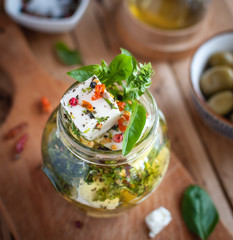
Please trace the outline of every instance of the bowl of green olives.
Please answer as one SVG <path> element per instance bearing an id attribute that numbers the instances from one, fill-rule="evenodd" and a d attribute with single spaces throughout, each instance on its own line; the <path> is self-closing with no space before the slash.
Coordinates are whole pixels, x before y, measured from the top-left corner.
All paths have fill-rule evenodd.
<path id="1" fill-rule="evenodd" d="M 215 130 L 224 135 L 233 139 L 233 32 L 224 32 L 213 37 L 202 44 L 193 55 L 190 68 L 190 79 L 193 99 L 196 107 L 201 116 L 207 124 L 211 126 Z"/>

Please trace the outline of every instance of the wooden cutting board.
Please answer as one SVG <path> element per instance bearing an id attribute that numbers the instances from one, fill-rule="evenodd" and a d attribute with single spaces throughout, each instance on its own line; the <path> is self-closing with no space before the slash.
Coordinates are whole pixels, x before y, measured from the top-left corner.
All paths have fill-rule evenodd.
<path id="1" fill-rule="evenodd" d="M 135 240 L 148 239 L 148 230 L 144 223 L 145 216 L 154 209 L 160 206 L 164 206 L 171 211 L 174 220 L 155 239 L 172 239 L 182 240 L 196 239 L 186 228 L 180 214 L 180 205 L 182 194 L 185 188 L 194 182 L 179 162 L 175 155 L 171 155 L 171 160 L 167 174 L 159 187 L 146 201 L 117 218 L 107 219 L 97 219 L 88 217 L 59 196 L 41 170 L 42 161 L 40 149 L 42 132 L 48 116 L 40 111 L 38 104 L 41 97 L 46 96 L 51 102 L 54 109 L 68 85 L 54 80 L 43 71 L 37 63 L 30 51 L 28 46 L 19 28 L 7 18 L 4 14 L 0 13 L 0 68 L 7 77 L 7 81 L 13 82 L 13 105 L 5 121 L 0 127 L 0 234 L 0 239 L 32 240 L 61 240 L 65 239 L 96 240 L 130 239 Z M 29 135 L 29 140 L 24 151 L 19 159 L 15 160 L 13 156 L 13 150 L 17 139 L 3 140 L 3 136 L 9 129 L 23 121 L 29 122 L 29 126 L 26 131 Z M 223 240 L 229 240 L 233 239 L 220 221 L 209 239 Z M 74 224 L 79 220 L 83 225 L 80 229 Z"/>

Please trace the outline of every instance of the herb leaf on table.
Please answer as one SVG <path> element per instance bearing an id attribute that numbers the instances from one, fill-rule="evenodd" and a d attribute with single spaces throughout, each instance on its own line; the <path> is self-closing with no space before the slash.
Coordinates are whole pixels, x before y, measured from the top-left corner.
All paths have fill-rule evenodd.
<path id="1" fill-rule="evenodd" d="M 202 240 L 206 240 L 211 233 L 214 229 L 219 220 L 219 215 L 217 210 L 210 197 L 207 192 L 200 187 L 196 185 L 191 185 L 185 190 L 184 195 L 182 201 L 182 215 L 185 222 L 189 230 L 199 236 Z"/>
<path id="2" fill-rule="evenodd" d="M 64 42 L 60 41 L 58 41 L 55 45 L 55 50 L 58 57 L 63 64 L 68 65 L 72 65 L 81 64 L 81 62 L 82 62 L 80 53 L 76 50 L 71 50 Z"/>

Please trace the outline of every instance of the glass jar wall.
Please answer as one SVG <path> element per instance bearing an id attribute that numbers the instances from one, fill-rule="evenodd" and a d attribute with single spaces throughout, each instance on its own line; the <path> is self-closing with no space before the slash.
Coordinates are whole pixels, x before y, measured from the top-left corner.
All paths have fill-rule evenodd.
<path id="1" fill-rule="evenodd" d="M 163 29 L 168 30 L 176 30 L 186 28 L 193 25 L 197 23 L 205 16 L 210 0 L 128 0 L 128 3 L 130 11 L 135 17 L 152 26 Z"/>
<path id="2" fill-rule="evenodd" d="M 77 206 L 78 208 L 83 210 L 89 215 L 97 217 L 109 217 L 117 215 L 143 201 L 160 183 L 166 171 L 169 160 L 169 141 L 167 135 L 167 129 L 165 120 L 162 113 L 158 110 L 154 99 L 148 91 L 139 99 L 146 109 L 149 117 L 149 124 L 141 139 L 127 156 L 122 156 L 121 151 L 115 151 L 95 149 L 88 146 L 82 143 L 71 134 L 67 126 L 62 106 L 60 105 L 52 114 L 45 127 L 42 141 L 43 171 L 48 177 L 55 188 L 63 197 Z"/>

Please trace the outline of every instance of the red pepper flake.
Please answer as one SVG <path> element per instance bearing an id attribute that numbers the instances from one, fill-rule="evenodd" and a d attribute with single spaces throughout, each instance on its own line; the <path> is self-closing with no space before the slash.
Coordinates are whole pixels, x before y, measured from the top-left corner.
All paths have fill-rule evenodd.
<path id="1" fill-rule="evenodd" d="M 105 89 L 105 84 L 97 84 L 96 86 L 95 84 L 95 89 L 94 94 L 91 99 L 93 101 L 103 97 L 103 96 Z"/>
<path id="2" fill-rule="evenodd" d="M 77 220 L 78 221 L 74 221 L 76 222 L 74 223 L 76 228 L 82 229 L 81 228 L 83 227 L 83 223 L 81 221 Z"/>
<path id="3" fill-rule="evenodd" d="M 78 101 L 77 98 L 72 97 L 69 101 L 69 103 L 71 106 L 75 106 L 78 105 Z"/>
<path id="4" fill-rule="evenodd" d="M 94 94 L 91 98 L 92 101 L 94 101 L 100 98 L 98 95 Z"/>
<path id="5" fill-rule="evenodd" d="M 113 141 L 117 143 L 119 143 L 123 141 L 123 137 L 122 134 L 115 134 L 113 137 Z"/>
<path id="6" fill-rule="evenodd" d="M 119 118 L 118 121 L 118 126 L 119 130 L 124 132 L 125 131 L 126 131 L 127 126 L 124 125 L 124 123 L 126 120 L 123 116 Z"/>
<path id="7" fill-rule="evenodd" d="M 97 92 L 104 93 L 105 88 L 105 84 L 97 84 L 95 87 L 95 91 Z"/>
<path id="8" fill-rule="evenodd" d="M 24 150 L 26 142 L 27 142 L 28 138 L 28 133 L 27 135 L 26 133 L 22 135 L 18 140 L 15 147 L 15 158 L 18 158 L 20 153 Z"/>
<path id="9" fill-rule="evenodd" d="M 96 126 L 96 128 L 100 130 L 102 127 L 102 123 L 97 123 Z"/>
<path id="10" fill-rule="evenodd" d="M 127 121 L 129 121 L 131 114 L 129 111 L 125 111 L 125 113 L 123 115 Z"/>
<path id="11" fill-rule="evenodd" d="M 118 105 L 120 111 L 123 111 L 125 107 L 126 103 L 124 102 L 117 102 L 117 106 Z"/>
<path id="12" fill-rule="evenodd" d="M 27 122 L 23 122 L 19 124 L 11 129 L 5 134 L 4 139 L 7 140 L 15 137 L 16 136 L 29 125 L 28 124 Z"/>
<path id="13" fill-rule="evenodd" d="M 42 97 L 41 100 L 42 111 L 47 113 L 51 111 L 51 103 L 50 102 L 46 97 Z"/>
<path id="14" fill-rule="evenodd" d="M 93 106 L 88 102 L 84 100 L 82 100 L 82 107 L 83 107 L 90 111 L 91 113 L 93 110 Z"/>

